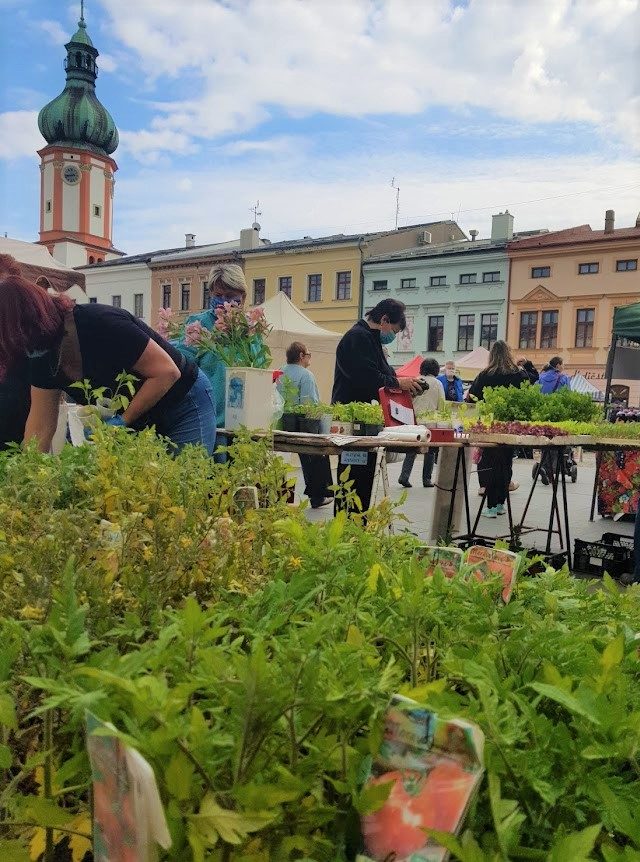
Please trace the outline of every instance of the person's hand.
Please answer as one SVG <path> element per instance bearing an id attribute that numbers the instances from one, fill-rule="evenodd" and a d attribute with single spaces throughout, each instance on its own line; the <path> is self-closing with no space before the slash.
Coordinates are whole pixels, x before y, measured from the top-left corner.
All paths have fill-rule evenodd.
<path id="1" fill-rule="evenodd" d="M 423 391 L 422 380 L 418 377 L 399 377 L 398 382 L 399 388 L 403 391 L 408 391 L 413 395 L 421 394 Z"/>
<path id="2" fill-rule="evenodd" d="M 126 424 L 121 415 L 117 414 L 104 420 L 104 423 L 113 427 L 127 427 Z"/>

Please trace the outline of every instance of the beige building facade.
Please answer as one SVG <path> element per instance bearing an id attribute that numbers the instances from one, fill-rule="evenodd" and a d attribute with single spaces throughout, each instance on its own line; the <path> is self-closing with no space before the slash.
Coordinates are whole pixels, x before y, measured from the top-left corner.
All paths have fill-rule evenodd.
<path id="1" fill-rule="evenodd" d="M 508 247 L 510 266 L 508 306 L 507 341 L 520 354 L 525 354 L 539 369 L 554 355 L 562 355 L 568 374 L 579 373 L 604 390 L 606 360 L 611 341 L 613 315 L 616 308 L 640 301 L 640 218 L 631 228 L 615 228 L 613 211 L 608 211 L 604 230 L 594 230 L 585 225 L 510 243 Z M 638 404 L 638 383 L 632 389 L 632 402 Z"/>

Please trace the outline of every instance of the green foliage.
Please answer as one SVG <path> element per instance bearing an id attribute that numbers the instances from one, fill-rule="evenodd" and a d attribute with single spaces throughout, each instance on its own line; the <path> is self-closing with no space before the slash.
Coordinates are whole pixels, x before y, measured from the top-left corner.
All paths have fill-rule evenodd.
<path id="1" fill-rule="evenodd" d="M 384 424 L 384 417 L 381 405 L 377 402 L 354 402 L 350 404 L 353 421 L 371 425 L 380 425 Z"/>
<path id="2" fill-rule="evenodd" d="M 497 387 L 484 390 L 482 402 L 479 402 L 479 416 L 484 417 L 490 416 L 497 421 L 506 421 L 559 422 L 568 420 L 588 422 L 595 418 L 600 409 L 587 395 L 571 391 L 568 387 L 564 387 L 551 394 L 543 395 L 538 384 L 532 385 L 527 382 L 519 388 L 511 387 Z"/>
<path id="3" fill-rule="evenodd" d="M 172 460 L 154 437 L 105 429 L 92 447 L 65 451 L 56 459 L 31 450 L 0 457 L 0 567 L 5 612 L 0 622 L 0 852 L 19 860 L 40 826 L 56 842 L 59 828 L 85 833 L 90 779 L 84 736 L 85 709 L 110 722 L 153 764 L 174 844 L 162 860 L 237 862 L 288 860 L 346 862 L 359 852 L 358 815 L 383 803 L 385 788 L 363 792 L 364 779 L 380 740 L 381 719 L 391 692 L 400 691 L 447 715 L 461 715 L 479 724 L 485 734 L 487 775 L 461 838 L 441 837 L 458 860 L 637 860 L 640 854 L 640 705 L 639 672 L 640 589 L 621 591 L 607 578 L 599 589 L 553 570 L 518 582 L 509 605 L 497 601 L 498 583 L 424 578 L 411 536 L 388 536 L 381 512 L 372 512 L 366 528 L 342 515 L 324 524 L 311 523 L 280 499 L 287 468 L 264 446 L 241 436 L 230 448 L 231 464 L 214 466 L 194 448 Z M 232 489 L 249 484 L 258 485 L 269 507 L 240 515 L 233 508 Z"/>

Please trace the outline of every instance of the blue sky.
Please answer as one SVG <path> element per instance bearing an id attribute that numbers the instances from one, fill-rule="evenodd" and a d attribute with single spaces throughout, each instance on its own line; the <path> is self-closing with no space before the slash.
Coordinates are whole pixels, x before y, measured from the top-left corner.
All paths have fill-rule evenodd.
<path id="1" fill-rule="evenodd" d="M 396 206 L 391 177 L 400 185 L 400 224 L 455 216 L 463 228 L 488 233 L 491 213 L 507 207 L 516 215 L 516 229 L 563 227 L 588 222 L 599 229 L 606 208 L 616 209 L 618 226 L 632 224 L 640 207 L 638 156 L 640 101 L 637 44 L 640 21 L 640 0 L 305 0 L 134 0 L 87 0 L 85 18 L 99 56 L 98 96 L 113 115 L 121 134 L 114 213 L 114 243 L 129 253 L 182 244 L 185 232 L 195 232 L 199 243 L 230 239 L 253 220 L 249 209 L 259 198 L 264 236 L 271 239 L 392 228 Z M 0 230 L 22 240 L 37 238 L 39 194 L 37 111 L 64 88 L 64 43 L 75 30 L 80 5 L 59 0 L 0 0 L 3 19 L 0 106 Z"/>

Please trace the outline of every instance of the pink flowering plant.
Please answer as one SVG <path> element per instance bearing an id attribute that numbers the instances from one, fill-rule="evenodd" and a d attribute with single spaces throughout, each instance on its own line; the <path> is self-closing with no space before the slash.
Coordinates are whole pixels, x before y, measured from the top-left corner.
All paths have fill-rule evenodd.
<path id="1" fill-rule="evenodd" d="M 215 354 L 226 366 L 240 366 L 260 368 L 268 368 L 271 362 L 271 354 L 265 339 L 272 328 L 267 322 L 262 308 L 253 308 L 245 311 L 234 303 L 227 303 L 215 310 L 215 324 L 211 330 L 198 319 L 185 324 L 177 319 L 170 309 L 160 309 L 157 331 L 163 336 L 172 340 L 181 340 L 187 346 L 195 349 L 199 359 L 208 354 Z"/>

